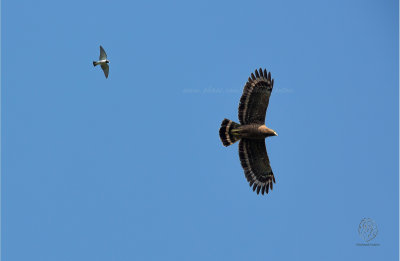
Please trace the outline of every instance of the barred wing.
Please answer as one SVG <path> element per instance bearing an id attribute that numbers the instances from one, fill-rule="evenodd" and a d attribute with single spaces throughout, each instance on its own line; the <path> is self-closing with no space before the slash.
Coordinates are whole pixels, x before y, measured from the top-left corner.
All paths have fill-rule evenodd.
<path id="1" fill-rule="evenodd" d="M 269 189 L 273 189 L 273 183 L 275 183 L 275 179 L 270 164 L 264 140 L 255 140 L 242 138 L 239 144 L 239 155 L 242 167 L 243 167 L 246 178 L 251 186 L 253 186 L 253 191 L 257 190 L 258 195 L 261 189 L 261 194 L 268 193 Z"/>
<path id="2" fill-rule="evenodd" d="M 240 100 L 239 109 L 239 120 L 241 124 L 249 124 L 254 123 L 265 124 L 265 118 L 270 96 L 273 88 L 274 81 L 271 77 L 271 72 L 268 73 L 264 68 L 264 72 L 260 67 L 259 71 L 255 70 L 255 75 L 252 73 L 247 82 L 244 88 L 243 93 Z"/>

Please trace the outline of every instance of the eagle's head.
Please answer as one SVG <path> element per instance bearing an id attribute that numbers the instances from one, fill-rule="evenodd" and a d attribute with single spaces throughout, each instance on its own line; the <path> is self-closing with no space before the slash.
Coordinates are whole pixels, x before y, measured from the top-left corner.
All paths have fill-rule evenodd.
<path id="1" fill-rule="evenodd" d="M 273 130 L 269 128 L 264 125 L 261 125 L 258 129 L 261 133 L 265 135 L 265 137 L 274 136 L 278 136 L 278 134 Z"/>

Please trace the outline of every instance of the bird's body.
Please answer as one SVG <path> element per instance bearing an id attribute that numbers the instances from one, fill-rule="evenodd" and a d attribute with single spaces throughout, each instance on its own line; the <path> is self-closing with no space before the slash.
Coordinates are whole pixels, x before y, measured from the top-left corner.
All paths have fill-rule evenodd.
<path id="1" fill-rule="evenodd" d="M 224 146 L 229 146 L 240 140 L 239 145 L 239 155 L 241 163 L 250 186 L 253 186 L 253 190 L 257 190 L 257 195 L 261 190 L 261 194 L 268 193 L 269 189 L 272 189 L 275 182 L 275 178 L 270 165 L 268 156 L 265 145 L 265 138 L 272 136 L 277 136 L 277 132 L 265 126 L 265 117 L 270 95 L 272 91 L 274 81 L 271 78 L 271 74 L 261 70 L 255 72 L 256 75 L 252 74 L 244 88 L 239 107 L 239 124 L 227 119 L 223 119 L 219 132 L 221 140 Z"/>
<path id="2" fill-rule="evenodd" d="M 270 136 L 274 136 L 274 131 L 261 124 L 250 124 L 246 125 L 242 125 L 237 128 L 238 129 L 233 130 L 233 133 L 235 133 L 241 138 L 256 139 L 260 139 L 264 140 L 266 137 Z"/>
<path id="3" fill-rule="evenodd" d="M 95 66 L 100 65 L 105 65 L 110 62 L 107 60 L 100 60 L 98 61 L 93 61 L 93 65 Z"/>
<path id="4" fill-rule="evenodd" d="M 109 67 L 108 63 L 111 62 L 107 59 L 107 55 L 105 51 L 101 45 L 100 47 L 100 52 L 99 61 L 93 61 L 93 66 L 95 66 L 100 65 L 104 73 L 106 78 L 108 78 L 109 71 Z"/>

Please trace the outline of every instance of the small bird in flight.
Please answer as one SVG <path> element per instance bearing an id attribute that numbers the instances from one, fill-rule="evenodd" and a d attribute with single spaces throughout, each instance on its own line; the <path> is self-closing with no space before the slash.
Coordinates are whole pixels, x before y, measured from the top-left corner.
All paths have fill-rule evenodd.
<path id="1" fill-rule="evenodd" d="M 275 131 L 265 126 L 265 118 L 270 96 L 274 85 L 274 81 L 271 77 L 271 73 L 261 69 L 255 71 L 255 75 L 252 73 L 244 87 L 243 93 L 240 101 L 238 113 L 240 124 L 227 119 L 223 119 L 219 132 L 221 140 L 224 146 L 229 146 L 239 140 L 239 157 L 247 180 L 258 195 L 261 189 L 261 194 L 267 193 L 272 189 L 275 182 L 275 177 L 270 165 L 265 143 L 265 138 L 278 135 Z"/>
<path id="2" fill-rule="evenodd" d="M 109 70 L 109 64 L 108 66 L 109 60 L 107 59 L 107 55 L 105 51 L 101 45 L 100 48 L 100 52 L 99 61 L 93 61 L 93 66 L 100 65 L 104 73 L 106 78 L 108 78 Z"/>

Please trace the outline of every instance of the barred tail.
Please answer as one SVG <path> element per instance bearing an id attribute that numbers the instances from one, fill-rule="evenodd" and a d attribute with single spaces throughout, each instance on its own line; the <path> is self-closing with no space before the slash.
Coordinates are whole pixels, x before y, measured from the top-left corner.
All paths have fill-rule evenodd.
<path id="1" fill-rule="evenodd" d="M 224 146 L 228 146 L 231 145 L 240 139 L 240 136 L 241 135 L 232 133 L 232 130 L 237 128 L 241 125 L 239 124 L 227 119 L 224 119 L 221 124 L 220 131 L 219 129 L 220 138 Z"/>

